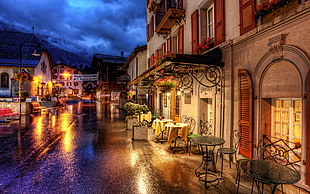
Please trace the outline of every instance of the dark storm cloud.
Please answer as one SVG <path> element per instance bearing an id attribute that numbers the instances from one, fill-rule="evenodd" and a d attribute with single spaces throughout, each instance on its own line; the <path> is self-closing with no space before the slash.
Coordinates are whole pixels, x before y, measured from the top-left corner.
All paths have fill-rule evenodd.
<path id="1" fill-rule="evenodd" d="M 65 0 L 15 0 L 5 1 L 0 0 L 0 6 L 1 10 L 0 15 L 0 21 L 7 24 L 15 26 L 19 31 L 31 33 L 33 25 L 35 34 L 45 37 L 52 44 L 66 50 L 87 52 L 91 55 L 94 53 L 102 53 L 106 54 L 119 55 L 122 49 L 127 56 L 136 46 L 145 44 L 145 1 L 137 0 Z"/>

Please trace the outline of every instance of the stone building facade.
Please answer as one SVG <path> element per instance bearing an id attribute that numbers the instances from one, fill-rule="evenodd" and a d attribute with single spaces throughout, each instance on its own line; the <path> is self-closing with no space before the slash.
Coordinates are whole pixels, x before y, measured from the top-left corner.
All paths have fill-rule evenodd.
<path id="1" fill-rule="evenodd" d="M 310 2 L 303 0 L 278 1 L 256 0 L 180 0 L 176 1 L 166 0 L 147 0 L 147 48 L 148 70 L 135 79 L 133 83 L 152 87 L 154 102 L 154 113 L 179 121 L 183 114 L 191 116 L 196 119 L 196 127 L 194 131 L 198 132 L 198 126 L 199 120 L 208 120 L 212 125 L 212 135 L 221 137 L 225 139 L 225 146 L 230 146 L 231 142 L 230 135 L 234 129 L 238 129 L 242 134 L 238 153 L 240 158 L 257 158 L 256 148 L 263 136 L 282 139 L 288 142 L 294 148 L 300 159 L 296 166 L 301 175 L 301 180 L 295 185 L 294 189 L 285 189 L 287 193 L 306 190 L 310 192 L 310 147 L 308 142 L 310 138 L 310 104 L 309 99 L 310 85 L 310 61 L 309 56 L 310 50 L 308 34 L 310 26 Z M 172 75 L 179 85 L 169 92 L 161 91 L 153 85 L 155 81 Z M 273 8 L 269 10 L 268 6 L 263 7 L 264 3 Z"/>

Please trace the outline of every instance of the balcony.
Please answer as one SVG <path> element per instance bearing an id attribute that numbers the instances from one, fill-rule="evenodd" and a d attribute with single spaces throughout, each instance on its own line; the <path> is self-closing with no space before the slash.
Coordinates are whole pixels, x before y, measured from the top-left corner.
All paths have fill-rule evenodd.
<path id="1" fill-rule="evenodd" d="M 161 6 L 156 14 L 156 27 L 155 32 L 158 34 L 169 34 L 171 30 L 172 27 L 178 23 L 184 18 L 185 14 L 185 10 L 183 10 L 183 1 L 181 0 L 179 0 L 176 4 L 175 1 L 166 1 L 162 2 Z M 163 11 L 166 10 L 168 11 Z"/>

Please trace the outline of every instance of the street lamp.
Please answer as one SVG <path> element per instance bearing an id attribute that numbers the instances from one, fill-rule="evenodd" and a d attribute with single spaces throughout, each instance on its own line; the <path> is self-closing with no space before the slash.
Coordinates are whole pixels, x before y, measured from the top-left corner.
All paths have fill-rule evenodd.
<path id="1" fill-rule="evenodd" d="M 22 73 L 22 68 L 23 52 L 23 47 L 27 45 L 25 44 L 29 44 L 34 42 L 24 42 L 20 45 L 19 50 L 19 59 L 20 57 L 19 62 L 19 72 Z M 21 116 L 21 99 L 22 95 L 21 93 L 22 81 L 21 79 L 23 78 L 20 78 L 19 83 L 19 112 Z M 35 48 L 34 51 L 32 54 L 32 56 L 40 56 L 40 55 Z"/>

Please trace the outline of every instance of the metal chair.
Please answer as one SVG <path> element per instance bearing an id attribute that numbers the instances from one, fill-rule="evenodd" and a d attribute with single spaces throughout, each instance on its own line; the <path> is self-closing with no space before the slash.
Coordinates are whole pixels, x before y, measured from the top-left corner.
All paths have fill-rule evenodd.
<path id="1" fill-rule="evenodd" d="M 218 156 L 219 153 L 221 158 L 222 158 L 221 163 L 221 175 L 222 177 L 223 167 L 223 159 L 225 154 L 229 155 L 229 164 L 231 169 L 231 162 L 232 160 L 231 155 L 234 155 L 235 157 L 235 161 L 237 161 L 237 159 L 236 155 L 239 145 L 240 134 L 238 130 L 234 130 L 232 133 L 231 137 L 232 143 L 231 147 L 225 147 L 217 149 L 216 160 L 217 162 Z"/>
<path id="2" fill-rule="evenodd" d="M 199 134 L 195 134 L 191 133 L 191 134 L 187 136 L 188 142 L 187 149 L 188 151 L 188 147 L 190 148 L 189 153 L 191 152 L 191 138 L 201 136 L 209 136 L 211 135 L 211 131 L 212 129 L 211 125 L 208 121 L 204 121 L 200 120 L 200 122 L 199 126 L 200 126 L 199 130 Z"/>

